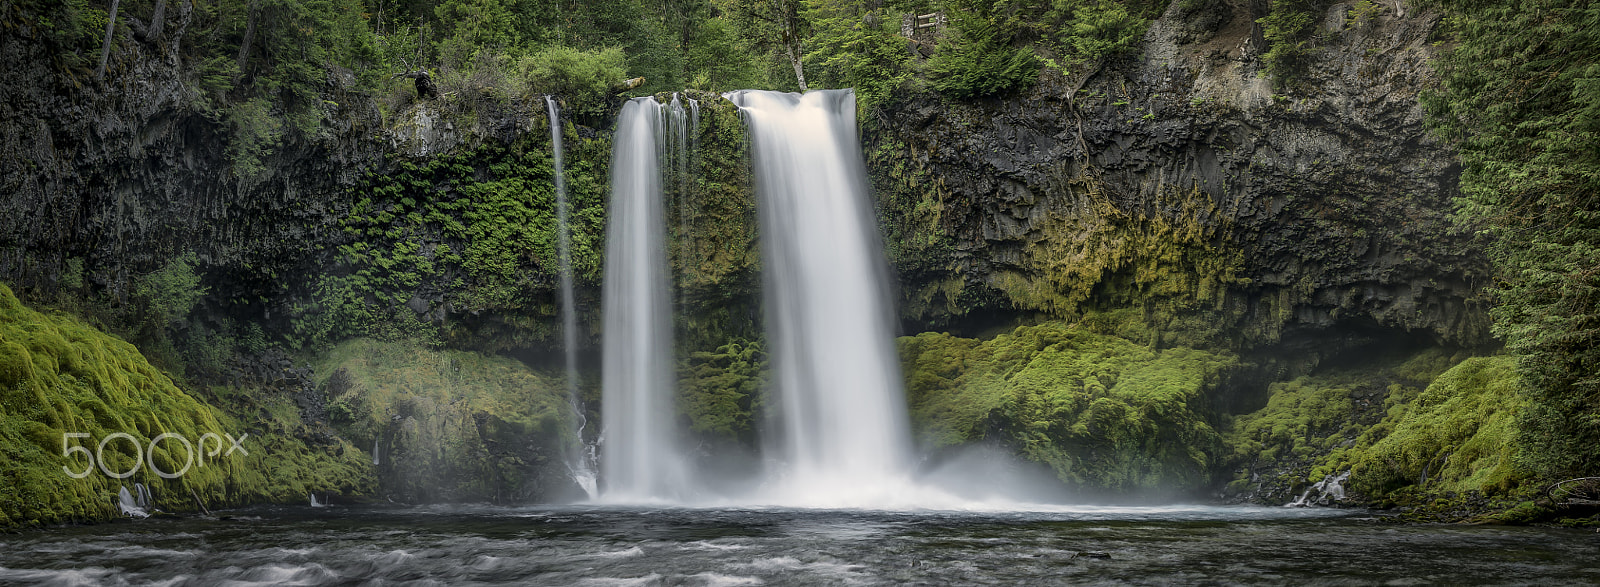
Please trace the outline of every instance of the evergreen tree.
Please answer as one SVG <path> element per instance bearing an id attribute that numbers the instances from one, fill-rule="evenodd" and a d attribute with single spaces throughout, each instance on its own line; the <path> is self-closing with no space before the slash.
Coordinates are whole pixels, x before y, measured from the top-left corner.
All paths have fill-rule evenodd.
<path id="1" fill-rule="evenodd" d="M 1573 476 L 1600 472 L 1600 6 L 1584 0 L 1461 0 L 1447 3 L 1458 44 L 1441 59 L 1442 88 L 1425 99 L 1433 121 L 1442 131 L 1459 140 L 1463 168 L 1458 216 L 1490 237 L 1490 254 L 1498 269 L 1494 330 L 1519 355 L 1532 408 L 1522 417 L 1523 461 L 1545 476 Z"/>

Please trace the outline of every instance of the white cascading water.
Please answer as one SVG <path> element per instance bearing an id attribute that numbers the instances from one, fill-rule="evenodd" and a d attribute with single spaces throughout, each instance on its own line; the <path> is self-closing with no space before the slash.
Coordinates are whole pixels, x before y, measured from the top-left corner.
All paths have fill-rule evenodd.
<path id="1" fill-rule="evenodd" d="M 768 338 L 773 361 L 775 392 L 781 399 L 781 464 L 770 478 L 761 500 L 788 505 L 836 507 L 879 506 L 916 501 L 910 476 L 912 462 L 908 419 L 894 341 L 887 269 L 871 206 L 868 179 L 857 136 L 854 93 L 847 89 L 796 94 L 762 91 L 734 91 L 725 96 L 740 108 L 749 129 L 761 222 Z"/>
<path id="2" fill-rule="evenodd" d="M 575 293 L 571 267 L 569 213 L 564 173 L 563 140 L 559 108 L 553 97 L 546 96 L 552 147 L 554 184 L 556 197 L 558 258 L 567 398 L 575 421 L 575 440 L 566 457 L 569 474 L 591 500 L 598 496 L 596 477 L 590 455 L 583 442 L 583 435 L 586 422 L 579 395 L 577 358 L 578 346 Z"/>
<path id="3" fill-rule="evenodd" d="M 614 502 L 645 502 L 684 499 L 689 474 L 676 438 L 672 333 L 662 183 L 659 159 L 662 120 L 661 105 L 651 98 L 636 98 L 624 104 L 613 140 L 612 191 L 608 217 L 605 275 L 603 289 L 604 334 L 602 376 L 602 500 Z"/>

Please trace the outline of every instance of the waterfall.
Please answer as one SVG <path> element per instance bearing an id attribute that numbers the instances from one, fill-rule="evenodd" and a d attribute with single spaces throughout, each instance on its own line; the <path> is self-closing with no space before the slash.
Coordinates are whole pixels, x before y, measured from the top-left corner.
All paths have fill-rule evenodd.
<path id="1" fill-rule="evenodd" d="M 602 473 L 606 486 L 603 497 L 612 501 L 669 500 L 683 497 L 688 475 L 676 441 L 673 354 L 662 179 L 659 156 L 662 146 L 662 106 L 649 97 L 634 99 L 624 104 L 613 140 L 612 191 L 608 217 L 605 275 L 603 287 L 604 336 L 602 378 Z"/>
<path id="2" fill-rule="evenodd" d="M 149 511 L 151 496 L 147 488 L 142 484 L 134 483 L 135 492 L 131 494 L 125 486 L 120 487 L 117 500 L 120 514 L 138 518 L 146 518 L 151 515 Z"/>
<path id="3" fill-rule="evenodd" d="M 687 283 L 692 257 L 692 217 L 689 206 L 689 159 L 691 151 L 689 145 L 688 115 L 678 94 L 674 93 L 670 102 L 663 110 L 666 126 L 666 147 L 664 166 L 673 170 L 672 177 L 672 187 L 678 206 L 678 257 L 680 265 L 680 283 Z M 687 311 L 687 301 L 680 293 L 679 305 Z"/>
<path id="4" fill-rule="evenodd" d="M 586 423 L 579 394 L 577 356 L 578 339 L 575 295 L 571 265 L 569 215 L 564 172 L 563 139 L 559 107 L 552 97 L 546 96 L 552 147 L 554 184 L 556 197 L 557 229 L 557 241 L 565 369 L 566 390 L 570 408 L 577 424 L 575 428 L 575 443 L 566 458 L 569 472 L 574 480 L 586 493 L 589 499 L 597 498 L 595 474 L 582 438 Z"/>
<path id="5" fill-rule="evenodd" d="M 908 421 L 893 334 L 887 270 L 873 212 L 865 166 L 857 137 L 854 94 L 849 89 L 792 94 L 762 91 L 735 91 L 725 96 L 738 106 L 749 128 L 761 223 L 768 337 L 773 361 L 775 392 L 780 399 L 782 469 L 769 484 L 775 500 L 796 505 L 852 506 L 899 501 L 910 484 L 911 456 Z"/>

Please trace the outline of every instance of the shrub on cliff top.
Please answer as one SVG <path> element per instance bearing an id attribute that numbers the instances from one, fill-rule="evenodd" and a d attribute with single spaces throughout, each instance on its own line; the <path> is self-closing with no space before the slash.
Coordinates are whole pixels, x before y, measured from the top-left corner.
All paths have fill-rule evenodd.
<path id="1" fill-rule="evenodd" d="M 1277 86 L 1282 87 L 1291 84 L 1305 72 L 1309 58 L 1314 48 L 1318 14 L 1325 4 L 1322 0 L 1274 0 L 1268 15 L 1258 20 L 1269 48 L 1263 56 L 1267 72 Z"/>
<path id="2" fill-rule="evenodd" d="M 553 46 L 520 59 L 517 65 L 524 72 L 531 92 L 551 93 L 567 98 L 570 110 L 585 111 L 603 106 L 612 86 L 626 77 L 627 71 L 624 54 L 621 49 L 613 48 L 586 51 L 563 46 Z"/>
<path id="3" fill-rule="evenodd" d="M 1042 63 L 1030 47 L 1011 47 L 1011 34 L 1002 33 L 993 22 L 980 16 L 960 13 L 950 13 L 953 36 L 950 40 L 940 43 L 928 66 L 932 87 L 941 93 L 959 99 L 980 98 L 1025 89 L 1035 83 Z"/>

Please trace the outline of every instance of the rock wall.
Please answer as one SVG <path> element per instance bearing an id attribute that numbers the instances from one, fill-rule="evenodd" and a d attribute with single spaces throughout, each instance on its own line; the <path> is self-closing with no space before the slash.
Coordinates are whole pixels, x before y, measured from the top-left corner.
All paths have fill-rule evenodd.
<path id="1" fill-rule="evenodd" d="M 129 43 L 119 48 L 103 83 L 82 71 L 60 67 L 52 57 L 53 46 L 31 36 L 26 22 L 14 24 L 19 32 L 0 38 L 0 57 L 14 66 L 0 90 L 0 144 L 0 202 L 10 213 L 0 220 L 0 277 L 24 290 L 53 290 L 69 258 L 82 259 L 90 280 L 119 299 L 126 298 L 131 278 L 161 266 L 168 257 L 192 249 L 206 265 L 250 270 L 218 280 L 236 282 L 220 294 L 234 296 L 267 293 L 254 277 L 283 273 L 326 238 L 339 191 L 382 160 L 385 144 L 372 138 L 381 122 L 373 100 L 347 93 L 353 81 L 335 72 L 329 75 L 320 132 L 314 137 L 291 137 L 263 157 L 261 173 L 240 174 L 226 155 L 235 138 L 224 112 L 212 108 L 214 97 L 201 94 L 178 50 L 184 27 L 175 27 L 165 43 Z"/>
<path id="2" fill-rule="evenodd" d="M 932 95 L 911 96 L 870 127 L 869 137 L 890 233 L 933 235 L 894 251 L 903 277 L 908 326 L 984 326 L 1032 315 L 1071 319 L 1096 310 L 1136 307 L 1158 342 L 1250 347 L 1353 328 L 1414 334 L 1441 344 L 1476 345 L 1488 338 L 1479 292 L 1490 272 L 1477 242 L 1449 219 L 1457 172 L 1450 147 L 1427 134 L 1417 95 L 1434 82 L 1429 35 L 1439 16 L 1425 13 L 1399 16 L 1388 10 L 1361 24 L 1346 23 L 1347 2 L 1331 7 L 1309 70 L 1293 87 L 1276 91 L 1262 72 L 1261 45 L 1253 24 L 1265 8 L 1218 2 L 1205 14 L 1186 14 L 1176 1 L 1147 33 L 1141 56 L 1120 58 L 1082 71 L 1048 71 L 1027 95 L 956 104 Z"/>

